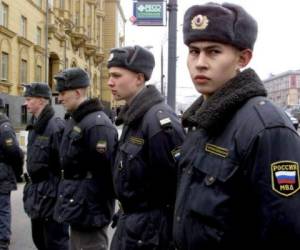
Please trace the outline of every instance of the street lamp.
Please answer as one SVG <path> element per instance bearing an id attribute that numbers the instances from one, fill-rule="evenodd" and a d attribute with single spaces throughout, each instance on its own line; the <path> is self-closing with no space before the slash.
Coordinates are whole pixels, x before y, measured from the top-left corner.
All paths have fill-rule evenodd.
<path id="1" fill-rule="evenodd" d="M 161 68 L 160 75 L 161 91 L 162 96 L 164 96 L 164 76 L 165 78 L 164 73 L 164 53 L 163 48 L 164 44 L 162 41 L 160 47 L 161 47 L 160 60 L 160 64 Z M 147 49 L 149 50 L 155 48 L 151 45 L 147 45 L 143 47 Z"/>
<path id="2" fill-rule="evenodd" d="M 169 12 L 168 35 L 169 33 L 168 50 L 168 87 L 167 102 L 175 111 L 176 107 L 176 60 L 177 56 L 176 52 L 177 36 L 177 0 L 169 0 L 168 4 L 167 5 L 167 9 Z"/>

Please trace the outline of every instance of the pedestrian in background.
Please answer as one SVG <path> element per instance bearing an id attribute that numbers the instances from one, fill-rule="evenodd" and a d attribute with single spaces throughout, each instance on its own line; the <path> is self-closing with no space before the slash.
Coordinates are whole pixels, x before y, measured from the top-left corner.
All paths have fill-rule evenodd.
<path id="1" fill-rule="evenodd" d="M 85 249 L 94 250 L 105 250 L 108 246 L 107 227 L 111 220 L 112 215 L 114 211 L 114 203 L 111 170 L 118 138 L 117 131 L 107 116 L 104 112 L 104 107 L 98 99 L 88 99 L 87 97 L 90 80 L 87 72 L 80 68 L 69 68 L 64 70 L 55 76 L 57 83 L 56 87 L 59 94 L 59 100 L 71 116 L 67 121 L 60 149 L 61 155 L 61 163 L 63 170 L 63 178 L 61 181 L 59 191 L 59 199 L 56 206 L 55 218 L 59 221 L 66 222 L 71 225 L 71 232 L 70 239 L 71 243 L 70 250 L 77 250 Z"/>
<path id="2" fill-rule="evenodd" d="M 151 52 L 139 46 L 112 49 L 108 63 L 109 75 L 108 85 L 116 101 L 123 100 L 127 103 L 117 116 L 116 125 L 124 124 L 113 171 L 113 178 L 116 195 L 120 203 L 119 219 L 110 250 L 147 250 L 151 249 L 162 250 L 169 250 L 174 249 L 172 238 L 172 218 L 174 206 L 176 189 L 176 163 L 180 155 L 180 149 L 184 136 L 183 130 L 176 114 L 165 102 L 163 97 L 153 85 L 144 85 L 150 79 L 155 63 L 154 58 Z"/>
<path id="3" fill-rule="evenodd" d="M 229 3 L 220 4 L 214 3 L 191 6 L 185 13 L 183 28 L 184 41 L 189 51 L 187 61 L 189 72 L 196 89 L 201 95 L 188 109 L 183 115 L 182 122 L 189 132 L 183 145 L 179 164 L 180 176 L 175 209 L 174 226 L 174 235 L 177 249 L 197 250 L 202 249 L 233 249 L 266 247 L 273 248 L 300 245 L 300 195 L 299 188 L 300 138 L 287 116 L 270 101 L 266 98 L 267 92 L 255 71 L 250 68 L 242 70 L 250 62 L 257 35 L 257 22 L 240 6 Z"/>
<path id="4" fill-rule="evenodd" d="M 21 176 L 23 172 L 23 163 L 24 155 L 21 149 L 17 140 L 16 135 L 10 121 L 9 120 L 5 113 L 5 107 L 4 102 L 2 98 L 0 98 L 0 250 L 8 250 L 9 248 L 11 233 L 11 191 L 17 189 L 16 181 L 21 179 Z"/>
<path id="5" fill-rule="evenodd" d="M 50 105 L 51 91 L 49 87 L 46 83 L 33 83 L 25 85 L 25 90 L 24 94 L 25 100 L 25 105 L 28 111 L 32 116 L 27 128 L 28 132 L 27 157 L 27 173 L 26 184 L 24 188 L 24 194 L 23 198 L 25 211 L 31 219 L 32 238 L 35 245 L 39 250 L 68 250 L 68 225 L 64 223 L 58 223 L 53 219 L 54 207 L 57 197 L 58 184 L 60 178 L 59 147 L 64 127 L 64 121 L 55 116 L 52 106 Z"/>

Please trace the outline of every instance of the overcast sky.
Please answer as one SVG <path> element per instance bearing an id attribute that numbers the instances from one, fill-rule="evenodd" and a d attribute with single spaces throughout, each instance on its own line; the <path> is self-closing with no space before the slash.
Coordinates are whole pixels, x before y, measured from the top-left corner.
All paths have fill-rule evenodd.
<path id="1" fill-rule="evenodd" d="M 271 73 L 276 74 L 289 70 L 293 70 L 300 69 L 300 1 L 294 0 L 277 1 L 249 0 L 232 0 L 226 2 L 236 3 L 241 5 L 258 21 L 258 37 L 255 46 L 253 59 L 249 66 L 256 70 L 256 71 L 262 79 L 266 79 Z M 156 62 L 156 67 L 152 79 L 153 82 L 160 82 L 160 47 L 163 43 L 164 52 L 167 53 L 167 37 L 168 27 L 160 27 L 136 26 L 127 21 L 126 28 L 126 45 L 138 44 L 144 46 L 153 46 L 152 52 L 155 54 Z M 209 1 L 193 0 L 177 0 L 178 4 L 177 22 L 178 26 L 177 41 L 177 54 L 178 58 L 177 65 L 177 95 L 179 99 L 185 95 L 191 95 L 195 94 L 192 89 L 193 85 L 190 79 L 186 65 L 187 47 L 183 44 L 182 31 L 182 25 L 184 12 L 192 5 L 204 3 Z M 133 7 L 132 0 L 120 0 L 127 20 L 132 16 L 132 9 Z M 165 55 L 164 64 L 167 71 L 167 55 Z M 222 4 L 223 1 L 214 0 Z"/>

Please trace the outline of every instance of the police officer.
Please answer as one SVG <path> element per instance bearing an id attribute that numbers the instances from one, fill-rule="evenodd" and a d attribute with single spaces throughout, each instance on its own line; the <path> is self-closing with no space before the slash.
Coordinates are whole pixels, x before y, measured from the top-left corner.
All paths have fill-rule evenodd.
<path id="1" fill-rule="evenodd" d="M 11 204 L 10 197 L 11 191 L 17 189 L 16 181 L 21 179 L 21 177 L 23 170 L 23 161 L 24 155 L 19 145 L 13 128 L 9 120 L 5 114 L 5 107 L 4 102 L 2 98 L 0 98 L 0 250 L 8 250 L 10 241 L 11 229 Z"/>
<path id="2" fill-rule="evenodd" d="M 24 188 L 24 196 L 23 198 L 25 211 L 31 219 L 32 233 L 33 241 L 38 250 L 68 250 L 68 225 L 63 223 L 58 223 L 53 219 L 54 207 L 57 196 L 58 185 L 60 177 L 59 148 L 64 127 L 64 121 L 54 116 L 54 111 L 49 102 L 51 97 L 51 92 L 49 86 L 45 83 L 31 83 L 33 84 L 24 85 L 25 89 L 24 95 L 26 108 L 32 115 L 30 122 L 26 128 L 29 132 L 28 136 L 27 153 L 27 171 L 26 178 L 27 182 Z"/>
<path id="3" fill-rule="evenodd" d="M 78 250 L 82 249 L 97 250 L 107 249 L 108 244 L 107 231 L 107 227 L 110 222 L 114 209 L 113 189 L 112 184 L 111 170 L 115 149 L 117 145 L 117 131 L 107 116 L 104 112 L 104 108 L 98 99 L 88 99 L 87 97 L 90 80 L 87 72 L 80 68 L 69 68 L 64 70 L 55 76 L 57 83 L 56 87 L 59 94 L 59 100 L 70 115 L 66 125 L 60 150 L 61 154 L 61 162 L 63 170 L 63 179 L 61 180 L 59 192 L 59 199 L 57 203 L 55 216 L 57 220 L 66 222 L 71 225 L 71 250 Z"/>
<path id="4" fill-rule="evenodd" d="M 242 70 L 250 62 L 254 45 L 257 35 L 257 22 L 240 6 L 228 3 L 221 4 L 208 3 L 191 7 L 185 12 L 183 30 L 184 42 L 188 47 L 188 68 L 196 90 L 202 94 L 188 109 L 183 115 L 183 125 L 190 130 L 182 148 L 179 166 L 181 176 L 177 193 L 174 222 L 174 235 L 177 249 L 197 250 L 202 249 L 255 249 L 261 247 L 275 248 L 300 245 L 300 182 L 299 178 L 300 148 L 300 138 L 286 115 L 270 101 L 266 98 L 267 92 L 255 71 L 250 68 Z"/>
<path id="5" fill-rule="evenodd" d="M 180 153 L 180 146 L 183 140 L 184 132 L 174 111 L 165 103 L 163 98 L 154 86 L 144 84 L 150 79 L 155 63 L 154 58 L 151 52 L 139 46 L 112 49 L 108 63 L 109 77 L 108 85 L 116 101 L 125 100 L 126 104 L 120 112 L 116 121 L 117 125 L 124 124 L 113 171 L 113 178 L 116 195 L 120 203 L 119 221 L 111 245 L 111 250 L 144 250 L 148 249 L 165 250 L 174 249 L 171 237 L 172 231 L 172 217 L 174 205 L 176 188 L 176 163 Z"/>

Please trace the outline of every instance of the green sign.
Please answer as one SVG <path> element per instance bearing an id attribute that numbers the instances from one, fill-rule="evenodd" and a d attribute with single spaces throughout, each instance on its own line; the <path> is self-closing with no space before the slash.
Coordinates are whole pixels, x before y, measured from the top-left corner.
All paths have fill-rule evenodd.
<path id="1" fill-rule="evenodd" d="M 164 3 L 162 2 L 148 2 L 144 1 L 146 2 L 139 2 L 135 3 L 134 8 L 134 14 L 137 19 L 137 24 L 140 25 L 163 25 L 164 7 Z"/>

